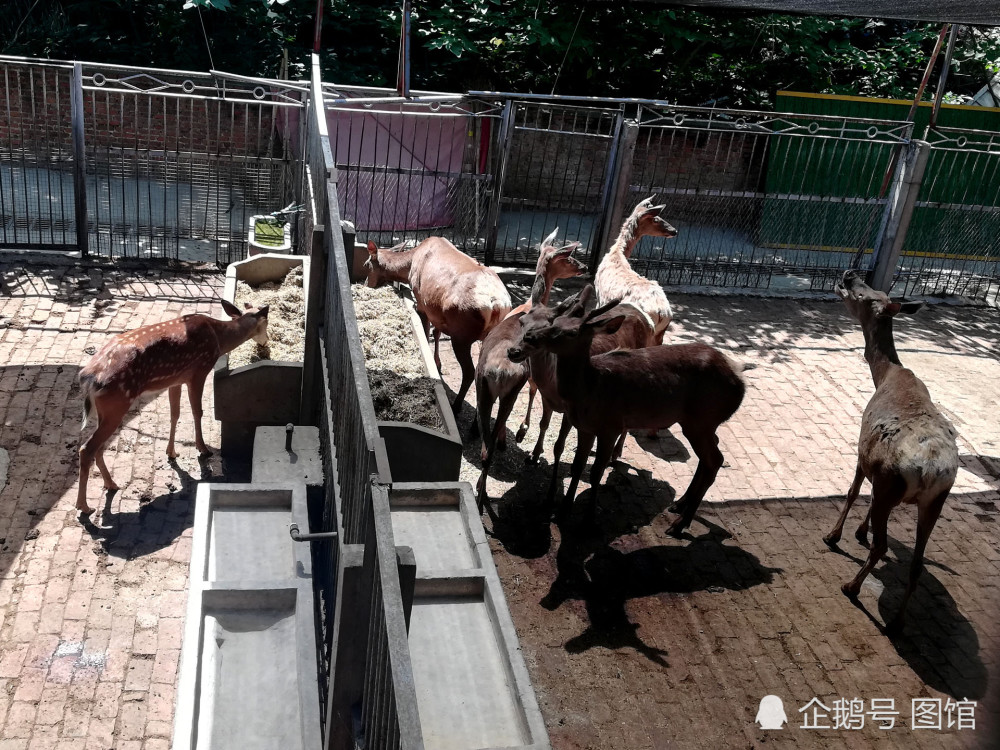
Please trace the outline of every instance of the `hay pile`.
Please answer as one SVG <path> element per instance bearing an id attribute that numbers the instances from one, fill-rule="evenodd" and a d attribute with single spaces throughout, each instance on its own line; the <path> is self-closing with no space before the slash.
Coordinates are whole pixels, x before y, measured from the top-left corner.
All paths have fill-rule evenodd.
<path id="1" fill-rule="evenodd" d="M 234 303 L 241 309 L 248 303 L 255 308 L 265 305 L 269 305 L 268 322 L 268 344 L 260 345 L 252 340 L 245 342 L 229 354 L 229 368 L 233 369 L 263 360 L 302 362 L 304 355 L 304 337 L 305 307 L 303 283 L 303 266 L 299 265 L 290 269 L 281 282 L 268 282 L 255 287 L 238 280 Z"/>
<path id="2" fill-rule="evenodd" d="M 352 292 L 366 363 L 370 387 L 378 420 L 409 422 L 434 429 L 443 429 L 444 425 L 434 390 L 435 379 L 427 376 L 419 346 L 413 335 L 409 311 L 391 286 L 373 289 L 360 284 L 353 284 Z"/>

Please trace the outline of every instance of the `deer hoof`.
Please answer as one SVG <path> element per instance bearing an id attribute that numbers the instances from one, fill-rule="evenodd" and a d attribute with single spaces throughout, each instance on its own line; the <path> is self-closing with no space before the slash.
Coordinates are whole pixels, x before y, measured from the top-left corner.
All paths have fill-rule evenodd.
<path id="1" fill-rule="evenodd" d="M 525 463 L 530 465 L 534 465 L 538 464 L 539 460 L 539 456 L 532 454 L 525 457 Z"/>
<path id="2" fill-rule="evenodd" d="M 206 446 L 202 446 L 199 450 L 199 455 L 201 458 L 205 458 L 209 457 L 213 455 L 213 451 Z"/>
<path id="3" fill-rule="evenodd" d="M 682 516 L 678 516 L 671 522 L 666 531 L 667 535 L 676 538 L 681 538 L 688 524 L 688 523 Z"/>
<path id="4" fill-rule="evenodd" d="M 855 533 L 855 537 L 862 547 L 866 548 L 870 548 L 870 542 L 869 544 L 867 533 L 862 533 L 859 529 L 859 531 Z"/>
<path id="5" fill-rule="evenodd" d="M 104 481 L 104 488 L 107 490 L 119 490 L 120 486 L 113 480 L 109 481 Z"/>
<path id="6" fill-rule="evenodd" d="M 76 509 L 80 515 L 89 515 L 93 513 L 94 509 L 88 506 L 85 502 L 81 504 L 79 501 L 76 505 Z"/>
<path id="7" fill-rule="evenodd" d="M 168 447 L 166 451 L 167 458 L 173 459 L 177 458 L 179 454 L 176 449 L 172 447 Z"/>
<path id="8" fill-rule="evenodd" d="M 526 435 L 527 430 L 527 426 L 522 424 L 518 429 L 515 435 L 515 442 L 521 443 Z"/>
<path id="9" fill-rule="evenodd" d="M 824 543 L 832 549 L 833 548 L 837 547 L 841 537 L 840 534 L 832 534 L 832 533 L 823 537 Z"/>
<path id="10" fill-rule="evenodd" d="M 849 582 L 841 587 L 842 592 L 853 601 L 858 599 L 859 589 L 855 589 Z"/>

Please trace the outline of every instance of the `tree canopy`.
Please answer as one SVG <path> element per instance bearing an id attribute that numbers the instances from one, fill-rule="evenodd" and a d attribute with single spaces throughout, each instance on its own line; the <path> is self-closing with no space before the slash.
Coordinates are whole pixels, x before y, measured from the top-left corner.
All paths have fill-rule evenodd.
<path id="1" fill-rule="evenodd" d="M 412 17 L 412 87 L 451 91 L 486 89 L 524 92 L 659 98 L 693 105 L 716 100 L 732 106 L 770 107 L 778 89 L 899 98 L 912 97 L 938 32 L 936 24 L 671 8 L 650 5 L 530 0 L 443 0 L 433 3 L 415 2 Z M 287 52 L 292 76 L 304 75 L 312 42 L 315 0 L 9 0 L 10 10 L 0 20 L 4 54 L 200 70 L 214 68 L 249 75 L 277 76 Z M 394 85 L 398 51 L 400 3 L 377 0 L 332 0 L 324 9 L 323 60 L 325 78 L 336 83 Z M 1000 34 L 997 29 L 966 28 L 958 41 L 949 86 L 952 101 L 976 93 L 1000 67 Z"/>

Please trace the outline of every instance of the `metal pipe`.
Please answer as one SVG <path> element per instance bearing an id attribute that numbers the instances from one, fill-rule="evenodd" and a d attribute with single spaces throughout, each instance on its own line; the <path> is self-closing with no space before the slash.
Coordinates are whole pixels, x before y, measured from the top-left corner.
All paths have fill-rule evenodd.
<path id="1" fill-rule="evenodd" d="M 301 533 L 298 524 L 292 522 L 289 526 L 289 534 L 292 540 L 296 542 L 302 542 L 337 538 L 339 535 L 338 531 L 311 533 Z"/>
<path id="2" fill-rule="evenodd" d="M 951 62 L 959 28 L 958 24 L 953 24 L 951 29 L 938 83 L 931 115 L 929 122 L 925 130 L 924 139 L 926 139 L 931 129 L 935 127 L 940 109 L 947 80 Z"/>
<path id="3" fill-rule="evenodd" d="M 324 0 L 317 0 L 315 13 L 314 28 L 313 53 L 317 55 L 321 52 L 321 40 L 323 13 Z"/>
<path id="4" fill-rule="evenodd" d="M 410 93 L 410 32 L 411 10 L 411 0 L 403 0 L 401 15 L 401 24 L 397 81 L 397 91 L 400 97 L 409 97 Z"/>

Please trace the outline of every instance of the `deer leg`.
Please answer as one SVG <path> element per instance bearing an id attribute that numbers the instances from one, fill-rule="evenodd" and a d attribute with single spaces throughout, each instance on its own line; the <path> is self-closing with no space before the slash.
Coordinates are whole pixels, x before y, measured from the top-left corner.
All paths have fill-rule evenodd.
<path id="1" fill-rule="evenodd" d="M 871 518 L 871 508 L 869 504 L 869 508 L 864 520 L 859 526 L 855 533 L 856 540 L 864 547 L 869 548 L 868 534 Z"/>
<path id="2" fill-rule="evenodd" d="M 951 489 L 949 489 L 934 498 L 932 502 L 918 505 L 918 516 L 916 541 L 911 562 L 909 580 L 899 610 L 896 615 L 886 626 L 886 630 L 891 636 L 900 633 L 903 628 L 907 604 L 916 587 L 917 581 L 923 570 L 923 560 L 926 544 L 940 514 L 946 499 Z"/>
<path id="3" fill-rule="evenodd" d="M 887 489 L 884 481 L 877 480 L 873 482 L 872 505 L 871 512 L 872 544 L 868 558 L 855 578 L 842 586 L 842 590 L 850 599 L 856 599 L 859 593 L 863 582 L 888 549 L 887 532 L 887 524 L 891 509 L 896 505 L 902 490 L 891 487 Z"/>
<path id="4" fill-rule="evenodd" d="M 169 458 L 176 458 L 178 454 L 175 448 L 175 439 L 176 425 L 179 418 L 180 409 L 181 385 L 177 385 L 168 388 L 168 394 L 170 409 L 170 426 L 169 435 L 166 453 Z"/>
<path id="5" fill-rule="evenodd" d="M 93 401 L 98 417 L 97 429 L 80 449 L 80 464 L 78 493 L 76 509 L 84 514 L 93 512 L 86 500 L 87 486 L 90 470 L 96 459 L 106 489 L 118 489 L 104 461 L 103 454 L 103 446 L 119 426 L 129 406 L 127 402 L 97 398 Z"/>
<path id="6" fill-rule="evenodd" d="M 577 487 L 591 449 L 594 443 L 596 436 L 592 433 L 585 433 L 577 429 L 578 444 L 571 470 L 571 481 L 567 493 L 565 501 L 566 506 L 571 506 L 575 498 Z M 564 414 L 564 422 L 568 420 Z"/>
<path id="7" fill-rule="evenodd" d="M 434 361 L 440 375 L 441 372 L 441 362 L 439 352 L 440 335 L 440 330 L 435 327 L 434 332 Z M 463 380 L 464 378 L 464 368 L 463 370 Z M 470 355 L 470 362 L 471 360 L 471 353 Z M 454 347 L 454 341 L 453 343 L 453 349 Z"/>
<path id="8" fill-rule="evenodd" d="M 611 458 L 612 461 L 616 461 L 620 460 L 623 453 L 624 445 L 628 434 L 628 430 L 622 432 L 618 438 L 613 450 Z"/>
<path id="9" fill-rule="evenodd" d="M 829 534 L 823 537 L 823 541 L 830 547 L 835 547 L 841 538 L 843 527 L 849 512 L 859 493 L 860 489 L 865 477 L 860 461 L 857 465 L 854 479 L 847 494 L 845 504 L 837 521 L 834 527 Z M 863 524 L 867 537 L 867 526 L 871 511 Z"/>
<path id="10" fill-rule="evenodd" d="M 551 405 L 543 395 L 542 400 L 542 416 L 539 422 L 539 434 L 529 460 L 530 463 L 537 463 L 544 449 L 544 438 L 551 420 L 553 409 Z"/>
<path id="11" fill-rule="evenodd" d="M 596 511 L 598 494 L 603 477 L 605 471 L 610 462 L 615 443 L 607 435 L 602 435 L 597 438 L 597 446 L 593 464 L 591 469 L 590 476 L 591 491 L 592 493 L 589 505 L 591 514 Z"/>
<path id="12" fill-rule="evenodd" d="M 498 450 L 506 451 L 506 425 L 520 391 L 516 390 L 512 393 L 508 394 L 499 400 L 498 412 L 494 429 L 494 444 Z"/>
<path id="13" fill-rule="evenodd" d="M 551 505 L 555 498 L 558 486 L 560 460 L 565 444 L 566 438 L 572 425 L 568 417 L 564 414 L 560 424 L 559 432 L 554 447 L 553 453 L 552 474 L 546 500 Z M 551 416 L 552 411 L 550 407 L 549 416 Z M 546 418 L 546 427 L 548 419 Z"/>
<path id="14" fill-rule="evenodd" d="M 460 387 L 453 404 L 453 413 L 457 416 L 461 409 L 462 404 L 475 376 L 475 367 L 471 353 L 472 343 L 459 342 L 452 338 L 452 347 L 462 371 L 462 379 Z M 437 347 L 437 337 L 435 341 Z"/>
<path id="15" fill-rule="evenodd" d="M 202 419 L 203 413 L 202 402 L 204 385 L 205 379 L 196 377 L 189 382 L 187 387 L 190 404 L 194 420 L 195 434 L 195 444 L 201 456 L 211 455 L 211 451 L 206 445 L 203 438 L 202 427 Z"/>
<path id="16" fill-rule="evenodd" d="M 530 425 L 530 419 L 533 406 L 533 402 L 537 391 L 537 387 L 533 380 L 529 380 L 529 392 L 527 408 L 524 419 L 519 427 L 515 436 L 515 440 L 518 444 L 522 442 Z"/>
<path id="17" fill-rule="evenodd" d="M 694 476 L 685 493 L 677 503 L 679 514 L 668 526 L 667 533 L 672 536 L 679 536 L 690 524 L 704 496 L 713 483 L 723 462 L 723 456 L 718 447 L 718 438 L 714 431 L 709 432 L 697 431 L 682 425 L 682 430 L 699 460 Z"/>

